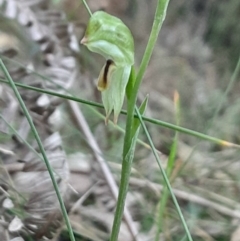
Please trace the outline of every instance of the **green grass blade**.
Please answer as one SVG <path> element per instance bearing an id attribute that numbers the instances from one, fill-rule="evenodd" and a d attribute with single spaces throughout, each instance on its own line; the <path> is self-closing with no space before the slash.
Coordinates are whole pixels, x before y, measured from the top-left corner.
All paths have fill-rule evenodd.
<path id="1" fill-rule="evenodd" d="M 186 134 L 193 136 L 197 138 L 211 142 L 222 146 L 229 147 L 240 148 L 240 145 L 233 143 L 217 138 L 208 135 L 189 129 L 166 122 L 152 118 L 149 118 L 145 116 L 142 116 L 142 119 L 147 122 L 150 123 L 163 127 L 177 131 Z M 60 94 L 60 93 L 53 91 L 42 89 L 19 83 L 14 82 L 16 86 L 23 88 L 28 89 L 42 93 L 44 93 L 50 95 L 59 97 L 65 99 L 71 100 L 94 107 L 103 108 L 103 105 L 97 102 L 85 100 L 85 99 L 78 98 L 71 95 Z M 0 82 L 4 83 L 9 84 L 6 80 L 0 79 Z M 121 114 L 126 115 L 127 111 L 122 109 Z M 138 118 L 138 117 L 135 113 L 134 118 Z"/>
<path id="2" fill-rule="evenodd" d="M 158 241 L 160 237 L 160 233 L 162 232 L 163 223 L 164 215 L 165 209 L 166 211 L 167 202 L 169 198 L 169 192 L 166 184 L 165 182 L 162 193 L 161 198 L 158 205 L 159 206 L 157 222 L 157 230 L 156 234 L 155 241 Z M 173 170 L 175 162 L 177 150 L 178 132 L 176 132 L 174 138 L 173 142 L 171 146 L 170 152 L 167 165 L 166 173 L 168 178 L 170 179 L 170 176 Z M 180 121 L 180 107 L 179 96 L 177 92 L 175 92 L 174 99 L 175 109 L 176 115 L 176 124 L 179 125 Z"/>
<path id="3" fill-rule="evenodd" d="M 169 159 L 168 160 L 167 169 L 166 171 L 169 178 L 172 172 L 174 167 L 175 161 L 177 150 L 178 132 L 176 132 L 174 138 L 170 151 Z M 174 99 L 175 113 L 176 125 L 179 125 L 180 123 L 180 104 L 179 95 L 176 91 L 174 95 Z"/>
<path id="4" fill-rule="evenodd" d="M 179 216 L 184 228 L 189 241 L 193 241 L 189 230 L 183 215 L 179 205 L 171 187 L 171 185 L 168 178 L 166 173 L 162 165 L 158 155 L 151 138 L 149 133 L 143 120 L 140 114 L 138 109 L 136 107 L 136 112 L 141 123 L 143 129 L 146 135 L 153 152 L 163 176 L 164 180 L 172 198 L 175 206 L 177 210 Z"/>
<path id="5" fill-rule="evenodd" d="M 39 159 L 43 160 L 42 156 L 40 155 L 39 154 L 30 144 L 19 135 L 16 129 L 11 126 L 13 125 L 10 125 L 6 119 L 0 114 L 0 117 L 11 130 L 29 149 L 31 151 L 37 156 L 35 157 L 41 158 Z"/>
<path id="6" fill-rule="evenodd" d="M 152 28 L 147 45 L 139 68 L 138 74 L 137 74 L 135 83 L 133 93 L 137 95 L 138 90 L 140 86 L 145 72 L 150 60 L 152 53 L 158 37 L 160 30 L 165 19 L 166 14 L 169 2 L 169 0 L 158 0 L 158 2 L 154 18 L 154 20 Z"/>
<path id="7" fill-rule="evenodd" d="M 148 101 L 148 96 L 146 96 L 144 100 L 140 106 L 139 109 L 140 114 L 142 115 L 144 114 L 147 107 Z M 139 120 L 140 119 L 134 119 L 133 128 L 133 133 L 136 133 L 138 131 L 141 124 Z"/>
<path id="8" fill-rule="evenodd" d="M 92 16 L 92 13 L 90 9 L 85 0 L 81 0 L 84 5 L 84 6 L 88 12 L 89 15 Z"/>
<path id="9" fill-rule="evenodd" d="M 47 168 L 55 190 L 60 206 L 62 213 L 66 223 L 70 238 L 71 241 L 75 241 L 74 235 L 72 229 L 68 216 L 64 203 L 62 198 L 56 181 L 50 164 L 47 158 L 43 145 L 29 113 L 15 85 L 15 84 L 7 70 L 1 58 L 0 61 L 0 66 L 14 93 L 22 109 L 24 114 L 28 121 L 31 128 L 33 134 L 38 144 L 40 152 L 41 152 L 45 163 Z"/>
<path id="10" fill-rule="evenodd" d="M 207 126 L 205 134 L 210 127 L 211 127 L 214 122 L 214 121 L 221 109 L 223 105 L 226 100 L 227 96 L 232 88 L 237 79 L 237 77 L 240 71 L 240 55 L 239 58 L 235 68 L 228 85 L 225 91 L 222 96 L 222 97 L 217 106 L 213 116 Z"/>
<path id="11" fill-rule="evenodd" d="M 240 54 L 236 66 L 225 91 L 224 92 L 221 99 L 217 105 L 215 110 L 213 116 L 207 124 L 205 130 L 202 132 L 207 133 L 210 128 L 211 128 L 221 109 L 223 105 L 226 100 L 227 96 L 235 83 L 240 72 Z M 184 169 L 188 164 L 190 161 L 191 157 L 197 149 L 199 144 L 200 144 L 200 140 L 193 148 L 187 159 L 185 161 L 181 166 L 179 170 L 177 175 L 179 175 Z M 219 139 L 219 142 L 214 142 L 218 144 L 222 142 L 226 146 L 233 146 L 238 147 L 234 144 L 232 144 L 228 142 L 220 141 Z"/>
<path id="12" fill-rule="evenodd" d="M 33 152 L 36 156 L 37 157 L 43 161 L 44 161 L 43 157 L 30 145 L 27 141 L 20 136 L 18 132 L 13 126 L 9 124 L 5 118 L 4 119 L 3 115 L 0 114 L 0 117 L 11 130 L 28 148 L 29 150 Z M 55 174 L 56 175 L 59 177 L 61 176 L 56 172 L 55 171 L 54 169 L 53 171 Z"/>

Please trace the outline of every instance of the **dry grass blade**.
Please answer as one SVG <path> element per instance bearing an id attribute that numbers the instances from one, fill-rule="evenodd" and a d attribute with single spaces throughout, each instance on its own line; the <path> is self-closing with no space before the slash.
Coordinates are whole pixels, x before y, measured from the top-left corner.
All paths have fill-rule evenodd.
<path id="1" fill-rule="evenodd" d="M 173 189 L 173 191 L 176 196 L 177 197 L 187 201 L 195 203 L 206 207 L 211 208 L 223 214 L 231 217 L 240 219 L 240 210 L 234 210 L 235 206 L 231 209 L 224 206 L 215 202 L 209 200 L 200 196 L 184 191 L 176 189 Z M 153 183 L 145 180 L 141 180 L 136 178 L 131 178 L 130 183 L 130 185 L 139 187 L 144 188 L 149 188 L 153 190 L 155 192 L 156 190 L 161 191 L 163 190 L 163 186 L 159 184 Z"/>

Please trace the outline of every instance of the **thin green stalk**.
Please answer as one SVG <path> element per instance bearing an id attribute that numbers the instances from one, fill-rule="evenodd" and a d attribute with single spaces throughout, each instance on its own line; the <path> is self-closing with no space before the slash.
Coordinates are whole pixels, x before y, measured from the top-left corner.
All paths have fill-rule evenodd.
<path id="1" fill-rule="evenodd" d="M 158 3 L 156 11 L 152 28 L 149 39 L 142 61 L 138 72 L 134 86 L 127 104 L 127 118 L 126 123 L 124 143 L 123 150 L 123 156 L 121 178 L 120 183 L 119 194 L 117 202 L 116 212 L 114 217 L 114 221 L 110 241 L 117 241 L 122 217 L 127 193 L 128 189 L 131 169 L 135 148 L 135 133 L 133 133 L 134 117 L 135 108 L 137 97 L 138 90 L 142 81 L 143 76 L 145 72 L 151 57 L 161 27 L 166 15 L 167 5 L 168 7 L 169 0 L 158 0 Z M 135 81 L 130 79 L 129 81 Z"/>
<path id="2" fill-rule="evenodd" d="M 104 108 L 102 104 L 94 102 L 88 101 L 86 101 L 86 102 L 88 103 L 85 103 L 90 109 L 93 112 L 99 117 L 104 120 L 105 120 L 105 116 L 99 112 L 94 108 L 90 107 L 92 106 L 97 107 Z M 51 93 L 52 94 L 45 92 L 48 91 L 43 89 L 32 87 L 35 89 L 31 89 L 31 86 L 19 84 L 19 83 L 14 82 L 16 86 L 17 86 L 39 92 L 43 91 L 42 93 L 49 94 L 55 96 L 59 93 L 55 92 Z M 4 118 L 0 113 L 0 118 L 2 118 L 7 125 L 13 130 L 15 134 L 17 134 L 20 139 L 27 145 L 30 150 L 34 152 L 35 151 L 35 155 L 37 152 L 31 147 L 31 145 L 24 140 L 18 135 L 17 131 L 12 128 L 4 119 Z M 72 96 L 71 92 L 64 88 L 60 85 L 55 83 L 49 79 L 47 78 L 43 78 L 45 79 L 48 81 L 49 81 L 59 87 L 67 93 L 70 94 L 74 99 L 74 96 Z M 125 133 L 125 130 L 121 127 L 115 124 L 110 120 L 109 121 L 109 122 L 112 126 L 118 130 L 123 133 Z M 146 148 L 150 149 L 150 146 L 143 141 L 139 139 L 137 141 L 138 143 Z M 69 95 L 59 94 L 63 96 L 57 96 L 64 99 L 69 99 L 68 96 Z M 76 97 L 76 102 L 83 103 L 85 102 L 84 99 L 80 99 Z M 0 77 L 0 82 L 1 82 L 9 84 L 7 81 L 1 80 L 1 78 Z M 38 153 L 38 157 L 43 158 L 39 155 Z M 43 77 L 45 76 L 41 76 L 39 77 Z M 126 114 L 126 110 L 125 113 L 123 114 Z"/>
<path id="3" fill-rule="evenodd" d="M 35 157 L 41 158 L 39 159 L 43 160 L 42 156 L 40 155 L 39 154 L 31 145 L 18 134 L 17 130 L 13 128 L 1 114 L 0 113 L 0 117 L 5 123 L 8 127 L 9 128 L 12 130 L 15 135 L 17 135 L 17 136 L 29 149 L 30 150 L 37 156 Z"/>
<path id="4" fill-rule="evenodd" d="M 169 0 L 158 0 L 158 4 L 156 10 L 153 24 L 148 43 L 141 62 L 138 73 L 136 78 L 136 82 L 134 86 L 134 90 L 132 94 L 137 95 L 137 94 L 145 72 L 150 60 L 152 53 L 158 37 L 160 30 L 165 19 L 166 14 L 168 5 L 169 4 Z M 136 96 L 135 99 L 136 101 Z"/>
<path id="5" fill-rule="evenodd" d="M 225 101 L 228 94 L 232 88 L 234 83 L 236 81 L 240 71 L 240 56 L 239 54 L 239 58 L 233 73 L 230 79 L 230 81 L 225 91 L 214 112 L 213 116 L 209 122 L 207 123 L 204 133 L 207 133 L 209 129 L 210 129 L 214 122 L 214 121 L 219 113 Z M 178 174 L 180 174 L 188 164 L 192 156 L 197 149 L 199 145 L 201 142 L 199 141 L 193 148 L 191 152 L 186 160 L 180 168 L 178 172 Z M 218 144 L 222 142 L 216 142 Z M 226 144 L 229 146 L 227 143 Z M 235 144 L 234 146 L 236 146 Z"/>
<path id="6" fill-rule="evenodd" d="M 207 126 L 205 133 L 207 133 L 207 131 L 212 125 L 213 124 L 216 117 L 220 111 L 225 101 L 228 94 L 232 88 L 234 83 L 237 79 L 237 77 L 240 71 L 240 55 L 236 66 L 232 75 L 229 83 L 223 95 L 222 96 L 221 100 L 220 100 L 216 109 L 213 116 Z"/>
<path id="7" fill-rule="evenodd" d="M 217 144 L 220 145 L 228 147 L 240 148 L 240 145 L 238 145 L 234 143 L 228 142 L 224 140 L 213 137 L 199 132 L 182 127 L 166 122 L 159 120 L 146 117 L 143 116 L 143 120 L 148 122 L 154 124 L 170 129 L 186 134 L 193 136 L 194 136 L 203 140 L 206 140 Z"/>
<path id="8" fill-rule="evenodd" d="M 61 94 L 57 92 L 40 88 L 35 87 L 19 83 L 15 82 L 14 83 L 15 85 L 22 88 L 27 89 L 41 93 L 43 93 L 54 96 L 59 97 L 63 99 L 71 100 L 88 105 L 100 108 L 104 108 L 102 104 L 95 102 L 82 99 L 75 97 L 71 95 Z M 0 82 L 3 83 L 9 84 L 9 82 L 5 80 L 1 79 L 0 78 Z M 126 110 L 125 113 L 126 115 Z"/>
<path id="9" fill-rule="evenodd" d="M 158 215 L 157 220 L 157 230 L 156 234 L 155 241 L 159 241 L 160 235 L 160 234 L 162 231 L 163 222 L 164 216 L 164 211 L 166 210 L 167 202 L 169 198 L 169 192 L 166 184 L 165 182 L 164 186 L 159 204 L 158 203 L 159 209 L 157 215 Z M 168 159 L 166 173 L 168 178 L 170 178 L 171 175 L 174 167 L 176 156 L 177 150 L 178 132 L 176 132 L 175 135 L 170 151 L 169 157 Z M 180 123 L 180 105 L 179 96 L 177 92 L 175 92 L 174 99 L 175 108 L 176 114 L 176 124 L 179 125 Z"/>
<path id="10" fill-rule="evenodd" d="M 17 130 L 13 128 L 11 124 L 9 124 L 5 118 L 4 119 L 3 115 L 0 114 L 0 117 L 5 123 L 8 127 L 9 128 L 10 128 L 17 137 L 29 148 L 29 150 L 33 152 L 36 156 L 37 157 L 43 161 L 44 161 L 43 157 L 28 143 L 25 139 L 20 136 Z M 54 174 L 58 176 L 60 178 L 62 177 L 54 170 L 53 169 Z"/>
<path id="11" fill-rule="evenodd" d="M 28 121 L 34 136 L 38 144 L 40 151 L 42 154 L 45 163 L 49 173 L 51 179 L 61 208 L 63 216 L 65 220 L 68 230 L 70 238 L 71 241 L 75 241 L 74 235 L 72 229 L 68 216 L 64 203 L 62 198 L 56 181 L 50 164 L 47 158 L 43 145 L 29 113 L 15 85 L 15 84 L 7 70 L 1 58 L 0 60 L 0 66 L 4 74 L 15 94 L 21 107 L 24 114 Z"/>
<path id="12" fill-rule="evenodd" d="M 90 9 L 85 0 L 82 0 L 82 2 L 84 5 L 90 16 L 92 16 L 92 13 Z"/>
<path id="13" fill-rule="evenodd" d="M 127 119 L 126 124 L 124 141 L 123 152 L 122 157 L 123 155 L 122 166 L 121 177 L 118 197 L 116 210 L 115 214 L 114 219 L 110 241 L 117 241 L 124 209 L 125 202 L 128 189 L 131 170 L 132 163 L 135 147 L 135 143 L 133 143 L 132 131 L 133 119 L 131 116 L 133 115 L 134 108 L 135 102 L 134 105 L 130 105 L 130 103 L 128 100 L 127 111 Z"/>
<path id="14" fill-rule="evenodd" d="M 179 216 L 184 228 L 189 241 L 193 241 L 189 230 L 183 215 L 179 205 L 171 187 L 171 185 L 169 181 L 166 173 L 162 165 L 156 150 L 149 133 L 138 109 L 136 107 L 136 112 L 139 118 L 139 120 L 146 135 L 153 152 L 163 176 L 164 180 L 172 198 L 175 206 L 177 210 Z"/>
<path id="15" fill-rule="evenodd" d="M 208 141 L 215 143 L 219 145 L 230 147 L 240 148 L 240 146 L 236 144 L 220 139 L 211 136 L 192 130 L 179 126 L 166 122 L 152 118 L 149 118 L 145 116 L 142 116 L 143 120 L 153 124 L 177 131 L 186 134 Z M 75 97 L 71 95 L 69 95 L 61 94 L 57 92 L 44 89 L 38 88 L 23 84 L 14 82 L 16 86 L 23 88 L 32 90 L 37 92 L 44 93 L 50 95 L 59 97 L 65 99 L 71 100 L 91 106 L 100 108 L 104 108 L 102 104 L 92 101 L 90 101 Z M 122 109 L 121 114 L 127 115 L 127 111 Z M 8 84 L 10 84 L 5 80 L 0 79 L 0 82 Z M 138 117 L 135 113 L 134 118 L 138 118 Z"/>

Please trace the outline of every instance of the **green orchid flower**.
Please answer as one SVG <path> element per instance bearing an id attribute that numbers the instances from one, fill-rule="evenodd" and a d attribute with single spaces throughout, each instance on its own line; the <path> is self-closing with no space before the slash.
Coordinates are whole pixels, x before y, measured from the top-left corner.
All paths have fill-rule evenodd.
<path id="1" fill-rule="evenodd" d="M 102 93 L 102 99 L 106 114 L 106 124 L 112 111 L 114 112 L 114 122 L 116 125 L 123 103 L 127 85 L 131 71 L 131 68 L 134 63 L 134 43 L 132 35 L 128 28 L 121 20 L 102 11 L 96 11 L 91 17 L 88 24 L 84 38 L 81 41 L 82 44 L 86 45 L 89 50 L 103 56 L 106 60 L 106 62 L 99 74 L 97 87 Z"/>

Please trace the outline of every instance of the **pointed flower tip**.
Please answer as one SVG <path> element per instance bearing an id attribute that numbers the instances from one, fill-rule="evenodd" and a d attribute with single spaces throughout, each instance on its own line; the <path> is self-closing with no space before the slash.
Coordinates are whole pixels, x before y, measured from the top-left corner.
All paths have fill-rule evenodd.
<path id="1" fill-rule="evenodd" d="M 107 113 L 106 111 L 105 123 L 106 127 L 108 125 L 109 119 L 111 112 L 112 111 L 108 111 Z"/>
<path id="2" fill-rule="evenodd" d="M 86 44 L 87 42 L 87 38 L 86 37 L 82 37 L 84 38 L 79 42 L 82 44 Z"/>
<path id="3" fill-rule="evenodd" d="M 175 106 L 179 101 L 179 94 L 177 90 L 175 90 L 174 93 L 174 100 Z"/>
<path id="4" fill-rule="evenodd" d="M 105 124 L 107 127 L 109 119 L 107 116 L 105 119 Z"/>
<path id="5" fill-rule="evenodd" d="M 118 119 L 118 115 L 116 116 L 115 114 L 114 117 L 113 121 L 114 125 L 117 125 Z M 106 115 L 105 120 L 105 124 L 107 127 L 109 120 L 109 118 L 110 114 L 109 114 L 107 115 Z"/>
<path id="6" fill-rule="evenodd" d="M 118 114 L 116 117 L 114 114 L 114 121 L 113 121 L 115 125 L 117 125 L 118 119 Z"/>

